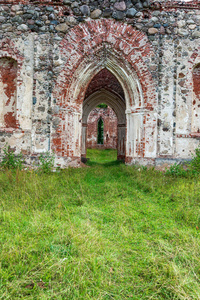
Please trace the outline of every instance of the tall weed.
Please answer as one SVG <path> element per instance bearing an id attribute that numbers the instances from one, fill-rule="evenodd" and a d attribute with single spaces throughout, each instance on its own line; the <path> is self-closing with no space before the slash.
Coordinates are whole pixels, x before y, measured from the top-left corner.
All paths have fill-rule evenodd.
<path id="1" fill-rule="evenodd" d="M 183 166 L 183 165 L 176 163 L 172 165 L 171 165 L 169 169 L 165 171 L 167 172 L 164 174 L 169 175 L 170 175 L 174 177 L 187 177 L 188 175 L 188 170 L 185 170 Z"/>
<path id="2" fill-rule="evenodd" d="M 195 154 L 193 154 L 191 162 L 187 163 L 184 167 L 182 164 L 178 163 L 176 163 L 173 165 L 167 170 L 166 171 L 166 175 L 170 175 L 174 177 L 191 177 L 198 176 L 200 173 L 200 147 L 199 147 L 195 149 Z"/>
<path id="3" fill-rule="evenodd" d="M 44 153 L 39 156 L 39 166 L 38 170 L 44 173 L 49 173 L 51 172 L 54 165 L 55 157 L 54 153 L 53 155 L 48 152 Z"/>
<path id="4" fill-rule="evenodd" d="M 21 153 L 17 155 L 14 152 L 9 146 L 6 146 L 3 150 L 3 158 L 0 164 L 1 167 L 5 169 L 20 169 L 20 171 L 23 167 L 24 161 L 22 154 L 23 153 Z"/>
<path id="5" fill-rule="evenodd" d="M 200 147 L 199 147 L 195 149 L 195 155 L 194 153 L 193 158 L 190 164 L 191 168 L 196 172 L 199 174 L 200 172 Z"/>

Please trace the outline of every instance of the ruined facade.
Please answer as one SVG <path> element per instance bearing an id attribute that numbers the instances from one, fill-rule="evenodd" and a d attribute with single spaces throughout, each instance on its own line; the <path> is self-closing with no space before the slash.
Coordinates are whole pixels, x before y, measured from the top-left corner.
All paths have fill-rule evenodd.
<path id="1" fill-rule="evenodd" d="M 41 153 L 48 151 L 55 151 L 57 164 L 63 167 L 80 164 L 81 156 L 86 156 L 87 124 L 89 113 L 99 104 L 103 102 L 112 108 L 117 117 L 117 146 L 119 159 L 125 159 L 126 163 L 159 164 L 165 161 L 171 162 L 189 158 L 199 144 L 200 128 L 200 1 L 172 1 L 128 0 L 124 1 L 92 0 L 68 0 L 44 1 L 26 0 L 22 1 L 0 0 L 0 142 L 1 152 L 6 143 L 18 153 L 23 152 L 28 164 Z"/>

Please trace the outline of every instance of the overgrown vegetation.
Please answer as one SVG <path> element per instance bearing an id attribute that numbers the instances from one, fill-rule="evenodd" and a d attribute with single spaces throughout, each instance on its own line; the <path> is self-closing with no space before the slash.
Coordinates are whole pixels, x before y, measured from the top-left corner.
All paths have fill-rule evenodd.
<path id="1" fill-rule="evenodd" d="M 198 176 L 200 175 L 200 148 L 198 148 L 195 150 L 195 154 L 193 156 L 191 161 L 187 163 L 175 163 L 173 166 L 172 164 L 168 170 L 166 170 L 166 175 L 169 175 L 175 177 L 184 177 L 186 178 Z"/>
<path id="2" fill-rule="evenodd" d="M 54 166 L 55 156 L 56 155 L 49 153 L 51 152 L 45 152 L 47 153 L 42 153 L 39 157 L 39 163 L 38 170 L 41 172 L 46 173 L 50 173 L 52 170 Z"/>
<path id="3" fill-rule="evenodd" d="M 198 173 L 200 173 L 200 147 L 195 149 L 195 155 L 194 153 L 193 158 L 191 162 L 191 168 Z"/>
<path id="4" fill-rule="evenodd" d="M 192 170 L 188 168 L 188 165 L 183 165 L 179 163 L 174 163 L 176 164 L 171 165 L 169 169 L 166 170 L 166 175 L 170 175 L 176 177 L 187 177 L 193 175 L 193 174 Z"/>
<path id="5" fill-rule="evenodd" d="M 22 153 L 16 155 L 12 149 L 9 146 L 5 145 L 7 146 L 3 149 L 3 157 L 1 162 L 0 165 L 1 168 L 9 170 L 11 169 L 15 169 L 22 170 L 25 166 L 25 161 L 24 161 Z M 54 167 L 55 155 L 50 153 L 51 152 L 47 152 L 39 155 L 38 160 L 38 164 L 35 166 L 37 171 L 44 173 L 50 173 Z"/>
<path id="6" fill-rule="evenodd" d="M 6 300 L 25 299 L 76 299 L 80 300 L 93 299 L 103 300 L 112 299 L 155 299 L 200 299 L 200 246 L 200 213 L 200 185 L 199 176 L 186 178 L 169 176 L 152 169 L 128 167 L 121 163 L 112 160 L 116 156 L 116 152 L 110 150 L 96 151 L 89 150 L 89 167 L 78 169 L 69 169 L 50 174 L 7 170 L 0 173 L 0 224 L 1 228 L 0 243 L 0 299 Z"/>
<path id="7" fill-rule="evenodd" d="M 7 144 L 6 146 L 3 150 L 3 156 L 2 160 L 0 164 L 0 168 L 1 167 L 5 169 L 19 169 L 21 170 L 23 166 L 24 162 L 23 157 L 21 153 L 17 155 L 14 152 Z"/>

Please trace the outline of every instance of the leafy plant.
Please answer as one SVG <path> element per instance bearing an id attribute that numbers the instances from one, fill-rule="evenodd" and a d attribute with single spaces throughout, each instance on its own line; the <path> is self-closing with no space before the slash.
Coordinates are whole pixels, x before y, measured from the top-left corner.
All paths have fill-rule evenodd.
<path id="1" fill-rule="evenodd" d="M 167 170 L 166 171 L 166 175 L 170 175 L 176 177 L 187 177 L 188 173 L 187 170 L 184 169 L 183 165 L 176 163 L 172 165 L 171 165 L 169 169 Z"/>
<path id="2" fill-rule="evenodd" d="M 39 156 L 39 171 L 42 171 L 44 173 L 50 173 L 54 165 L 55 157 L 55 155 L 52 155 L 48 152 L 44 153 Z"/>
<path id="3" fill-rule="evenodd" d="M 193 158 L 192 158 L 191 162 L 190 162 L 186 164 L 185 165 L 186 168 L 181 164 L 176 163 L 169 168 L 166 172 L 166 175 L 170 175 L 176 177 L 192 177 L 196 176 L 200 174 L 200 147 L 199 147 L 195 149 L 195 154 L 192 155 Z"/>
<path id="4" fill-rule="evenodd" d="M 145 171 L 147 171 L 147 169 L 148 171 L 147 166 L 142 166 L 142 170 Z"/>
<path id="5" fill-rule="evenodd" d="M 194 153 L 193 158 L 190 164 L 191 169 L 196 173 L 198 173 L 199 175 L 200 171 L 200 147 L 199 147 L 195 149 L 195 155 Z"/>
<path id="6" fill-rule="evenodd" d="M 3 158 L 1 164 L 0 162 L 0 166 L 6 169 L 22 169 L 24 163 L 24 159 L 23 158 L 22 153 L 21 153 L 17 155 L 14 152 L 10 147 L 11 146 L 6 145 L 6 146 L 3 150 Z"/>

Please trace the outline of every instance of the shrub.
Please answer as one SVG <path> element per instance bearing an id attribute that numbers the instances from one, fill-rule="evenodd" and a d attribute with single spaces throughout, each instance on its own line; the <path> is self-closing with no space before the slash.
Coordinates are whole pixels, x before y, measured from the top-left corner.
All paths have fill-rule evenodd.
<path id="1" fill-rule="evenodd" d="M 190 164 L 190 166 L 194 173 L 198 173 L 199 175 L 200 171 L 200 147 L 199 147 L 195 149 L 195 155 L 194 153 L 193 158 Z"/>
<path id="2" fill-rule="evenodd" d="M 176 177 L 187 177 L 188 173 L 187 170 L 184 169 L 183 165 L 176 163 L 175 164 L 170 166 L 170 168 L 166 171 L 166 175 L 170 175 Z"/>
<path id="3" fill-rule="evenodd" d="M 0 164 L 1 167 L 7 169 L 19 169 L 21 170 L 23 166 L 24 162 L 22 155 L 22 153 L 21 153 L 17 155 L 14 152 L 10 147 L 10 146 L 5 145 L 7 146 L 3 149 L 3 158 L 1 163 Z"/>
<path id="4" fill-rule="evenodd" d="M 176 177 L 191 177 L 196 176 L 200 174 L 200 147 L 199 147 L 195 149 L 195 154 L 192 155 L 193 157 L 191 161 L 191 162 L 186 165 L 187 169 L 184 169 L 183 165 L 175 163 L 174 165 L 170 166 L 170 169 L 166 171 L 166 175 L 170 175 Z"/>
<path id="5" fill-rule="evenodd" d="M 39 156 L 39 169 L 38 167 L 39 171 L 40 171 L 44 173 L 49 173 L 51 172 L 54 165 L 55 157 L 55 155 L 52 155 L 48 152 L 44 153 Z"/>

